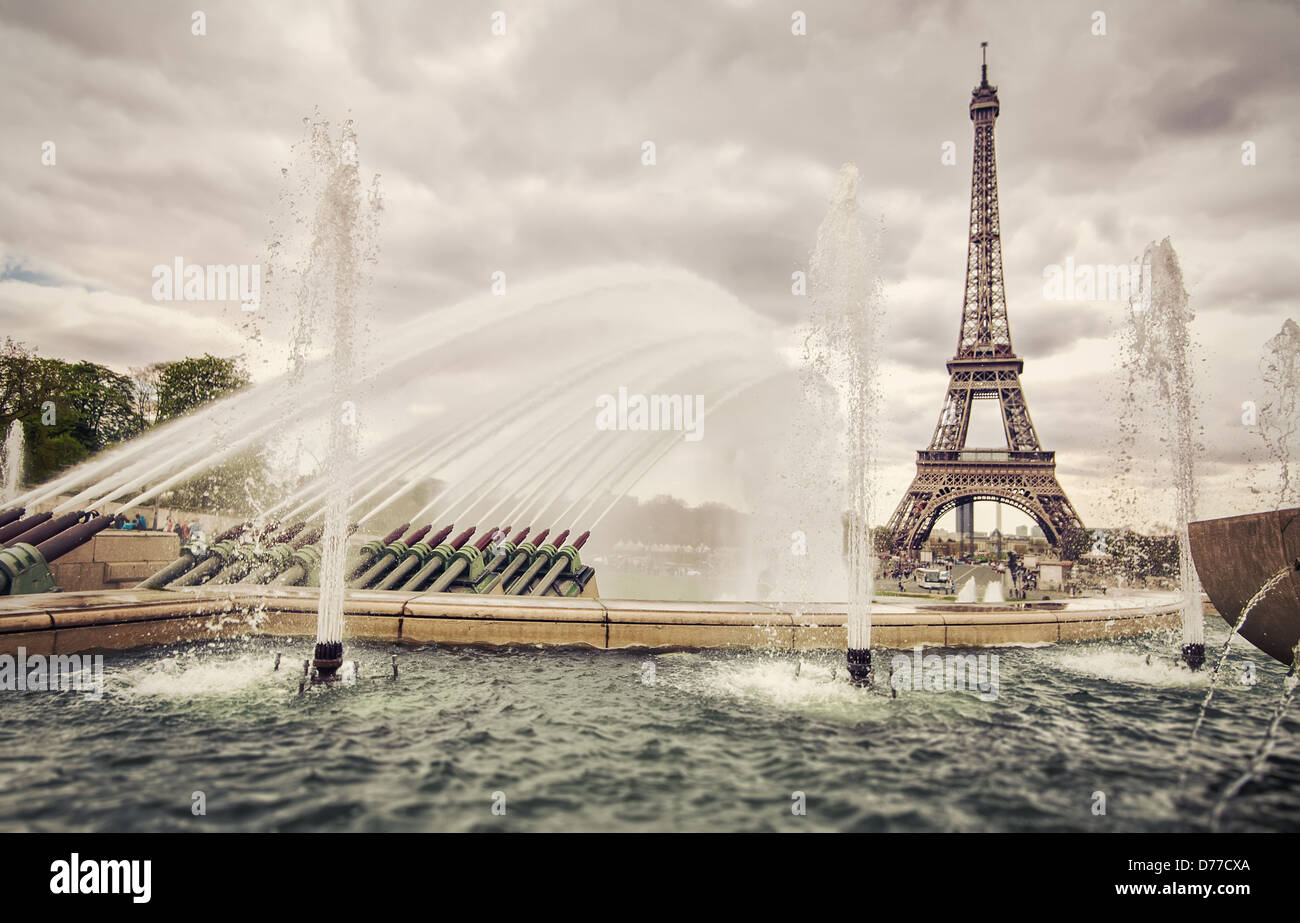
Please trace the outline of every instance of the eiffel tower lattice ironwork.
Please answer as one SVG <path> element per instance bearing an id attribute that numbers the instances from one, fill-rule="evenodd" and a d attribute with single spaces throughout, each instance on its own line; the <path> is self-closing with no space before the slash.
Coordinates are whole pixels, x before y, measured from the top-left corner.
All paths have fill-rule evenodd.
<path id="1" fill-rule="evenodd" d="M 994 127 L 999 110 L 997 88 L 988 83 L 986 58 L 980 84 L 974 89 L 969 113 L 975 127 L 968 253 L 963 311 L 956 353 L 947 364 L 951 382 L 929 447 L 918 452 L 916 477 L 888 523 L 896 550 L 914 556 L 940 517 L 957 506 L 979 500 L 1002 502 L 1021 510 L 1037 521 L 1048 541 L 1056 546 L 1065 532 L 1083 527 L 1055 474 L 1055 453 L 1041 449 L 1020 382 L 1023 362 L 1013 351 L 1007 313 L 1001 254 Z M 971 449 L 966 444 L 974 399 L 996 399 L 1000 404 L 1006 447 L 999 449 Z"/>

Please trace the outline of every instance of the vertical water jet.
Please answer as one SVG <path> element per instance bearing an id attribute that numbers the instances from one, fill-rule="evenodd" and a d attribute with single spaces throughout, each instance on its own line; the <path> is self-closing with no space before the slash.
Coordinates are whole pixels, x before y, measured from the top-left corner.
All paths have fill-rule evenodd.
<path id="1" fill-rule="evenodd" d="M 1292 473 L 1293 455 L 1297 434 L 1300 430 L 1300 325 L 1288 317 L 1284 322 L 1280 331 L 1265 344 L 1265 351 L 1260 361 L 1261 377 L 1269 389 L 1268 398 L 1259 405 L 1259 434 L 1278 466 L 1278 487 L 1274 510 L 1300 504 L 1300 495 Z"/>
<path id="2" fill-rule="evenodd" d="M 324 328 L 333 334 L 329 347 L 328 443 L 323 463 L 326 501 L 320 539 L 320 585 L 314 665 L 319 678 L 332 678 L 342 664 L 343 602 L 351 493 L 350 472 L 355 470 L 358 452 L 355 387 L 358 376 L 355 333 L 365 265 L 375 260 L 375 225 L 381 206 L 375 185 L 364 200 L 358 167 L 356 134 L 349 119 L 334 138 L 326 121 L 310 123 L 311 165 L 320 184 L 312 225 L 310 247 L 301 271 L 290 378 L 299 377 L 315 333 Z"/>
<path id="3" fill-rule="evenodd" d="M 876 339 L 880 309 L 879 290 L 869 271 L 869 248 L 857 202 L 858 170 L 851 162 L 842 165 L 829 209 L 818 230 L 816 247 L 811 259 L 809 277 L 813 299 L 813 316 L 804 354 L 809 370 L 832 384 L 839 406 L 823 409 L 829 416 L 842 415 L 844 422 L 843 450 L 847 471 L 847 540 L 848 600 L 846 622 L 848 671 L 853 684 L 869 685 L 871 674 L 871 599 L 873 591 L 875 557 L 871 534 L 872 469 L 877 403 L 874 378 L 877 370 Z"/>
<path id="4" fill-rule="evenodd" d="M 1142 283 L 1130 307 L 1126 347 L 1131 388 L 1141 378 L 1153 395 L 1155 405 L 1161 408 L 1160 421 L 1172 452 L 1173 481 L 1176 493 L 1175 526 L 1179 555 L 1179 574 L 1183 613 L 1183 627 L 1180 659 L 1193 671 L 1205 663 L 1203 616 L 1200 585 L 1191 555 L 1188 524 L 1195 516 L 1196 495 L 1194 478 L 1196 410 L 1192 376 L 1190 324 L 1194 317 L 1177 256 L 1168 237 L 1159 243 L 1148 244 L 1143 255 Z"/>
<path id="5" fill-rule="evenodd" d="M 8 503 L 19 496 L 22 480 L 25 449 L 23 424 L 15 418 L 10 424 L 3 447 L 3 452 L 0 456 L 0 504 Z"/>

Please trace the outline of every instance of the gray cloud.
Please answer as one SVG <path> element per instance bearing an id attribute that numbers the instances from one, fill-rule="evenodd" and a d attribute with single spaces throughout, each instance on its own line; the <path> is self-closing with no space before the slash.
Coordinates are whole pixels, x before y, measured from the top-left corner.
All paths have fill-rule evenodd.
<path id="1" fill-rule="evenodd" d="M 1054 433 L 1062 458 L 1097 458 L 1095 433 L 1113 425 L 1113 411 L 1094 395 L 1114 369 L 1113 306 L 1044 302 L 1041 271 L 1047 264 L 1128 262 L 1150 241 L 1174 235 L 1207 347 L 1200 385 L 1207 395 L 1232 394 L 1252 373 L 1264 338 L 1295 310 L 1300 197 L 1292 163 L 1300 122 L 1293 44 L 1300 12 L 1286 3 L 1188 4 L 1111 10 L 1105 37 L 1091 34 L 1091 8 L 1028 2 L 807 3 L 808 36 L 790 35 L 790 8 L 762 0 L 704 3 L 566 2 L 507 9 L 507 36 L 490 35 L 491 3 L 206 4 L 208 36 L 190 35 L 190 11 L 147 3 L 0 2 L 0 39 L 9 91 L 0 100 L 0 257 L 46 283 L 37 316 L 31 290 L 0 282 L 0 324 L 52 355 L 93 358 L 124 366 L 185 351 L 228 351 L 241 335 L 228 310 L 152 303 L 149 270 L 179 254 L 197 263 L 259 260 L 283 189 L 279 173 L 310 114 L 357 122 L 364 169 L 380 173 L 387 197 L 371 321 L 378 336 L 404 319 L 485 291 L 494 270 L 521 284 L 575 268 L 624 262 L 684 268 L 734 294 L 763 318 L 794 325 L 808 306 L 790 293 L 790 273 L 805 266 L 840 163 L 859 164 L 863 216 L 884 228 L 879 256 L 887 303 L 886 444 L 904 467 L 934 423 L 961 305 L 971 149 L 968 92 L 978 78 L 978 40 L 990 40 L 990 73 L 1003 98 L 997 136 L 1010 319 L 1040 430 Z M 119 320 L 92 330 L 86 290 L 112 296 Z M 530 343 L 501 337 L 500 363 L 526 365 Z M 1207 432 L 1207 463 L 1231 465 L 1218 430 Z M 40 144 L 57 142 L 58 166 L 41 166 Z M 1241 165 L 1242 142 L 1257 143 L 1258 166 Z M 641 166 L 640 145 L 656 142 L 657 166 Z M 940 163 L 943 142 L 956 144 L 957 165 Z"/>

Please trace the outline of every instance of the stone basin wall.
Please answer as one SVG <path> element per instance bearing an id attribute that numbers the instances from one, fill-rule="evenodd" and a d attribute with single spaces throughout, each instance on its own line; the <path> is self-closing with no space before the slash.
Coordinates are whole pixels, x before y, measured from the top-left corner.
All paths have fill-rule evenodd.
<path id="1" fill-rule="evenodd" d="M 65 592 L 131 588 L 177 558 L 180 553 L 180 538 L 176 534 L 163 531 L 143 531 L 108 529 L 98 533 L 88 542 L 50 563 L 50 569 L 57 586 Z"/>
<path id="2" fill-rule="evenodd" d="M 354 591 L 344 601 L 345 638 L 382 642 L 496 645 L 576 646 L 589 648 L 678 650 L 732 648 L 780 650 L 845 649 L 844 607 L 830 604 L 790 611 L 766 603 L 649 601 L 575 598 L 544 598 Z M 69 654 L 92 650 L 120 650 L 190 640 L 266 635 L 313 638 L 318 598 L 315 588 L 274 588 L 234 585 L 208 589 L 33 594 L 0 598 L 0 654 L 17 652 Z M 1097 610 L 952 612 L 907 610 L 897 605 L 873 615 L 873 647 L 899 649 L 922 645 L 957 647 L 1055 643 L 1120 638 L 1176 628 L 1181 620 L 1177 601 L 1145 599 Z"/>

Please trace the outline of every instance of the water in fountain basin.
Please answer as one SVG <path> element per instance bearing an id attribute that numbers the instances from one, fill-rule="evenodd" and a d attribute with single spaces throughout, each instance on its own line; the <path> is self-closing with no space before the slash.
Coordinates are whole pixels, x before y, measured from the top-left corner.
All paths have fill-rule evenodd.
<path id="1" fill-rule="evenodd" d="M 7 505 L 19 495 L 22 479 L 25 449 L 23 424 L 15 418 L 10 425 L 0 455 L 0 505 Z"/>
<path id="2" fill-rule="evenodd" d="M 1202 703 L 1188 739 L 1185 750 L 1190 748 L 1195 742 L 1217 688 L 1218 681 L 1228 657 L 1233 641 L 1245 625 L 1249 616 L 1256 606 L 1266 597 L 1268 593 L 1284 580 L 1290 572 L 1289 564 L 1274 574 L 1252 597 L 1243 607 L 1223 646 L 1219 657 L 1213 667 L 1210 678 L 1210 686 Z M 1186 782 L 1186 769 L 1179 783 Z"/>
<path id="3" fill-rule="evenodd" d="M 1222 792 L 1211 813 L 1211 829 L 1218 832 L 1223 815 L 1230 801 L 1239 795 L 1246 786 L 1260 775 L 1278 740 L 1278 729 L 1295 695 L 1300 678 L 1296 671 L 1297 661 L 1300 657 L 1300 647 L 1298 647 L 1290 669 L 1283 681 L 1283 691 L 1261 741 L 1245 771 L 1239 776 Z"/>
<path id="4" fill-rule="evenodd" d="M 973 577 L 965 582 L 958 593 L 956 599 L 957 602 L 970 603 L 976 602 L 976 583 Z"/>
<path id="5" fill-rule="evenodd" d="M 1208 677 L 1171 668 L 1157 673 L 1163 643 L 1144 637 L 1058 648 L 998 648 L 1003 682 L 995 703 L 968 693 L 904 692 L 896 699 L 858 694 L 842 682 L 843 653 L 765 651 L 676 653 L 401 646 L 402 681 L 321 700 L 297 694 L 297 675 L 271 671 L 279 639 L 186 643 L 118 652 L 105 659 L 105 698 L 91 702 L 74 693 L 20 695 L 6 702 L 0 742 L 9 759 L 0 804 L 4 831 L 192 831 L 187 803 L 196 766 L 224 806 L 201 820 L 210 831 L 646 830 L 843 831 L 1096 831 L 1099 820 L 1088 808 L 1099 779 L 1124 793 L 1123 808 L 1101 819 L 1121 833 L 1205 830 L 1217 789 L 1230 783 L 1264 732 L 1270 715 L 1254 707 L 1280 683 L 1265 654 L 1242 647 L 1262 675 L 1259 687 L 1224 683 L 1196 751 L 1188 756 L 1193 775 L 1212 784 L 1177 798 L 1178 749 Z M 1233 831 L 1300 831 L 1300 738 L 1282 733 L 1270 760 L 1272 785 L 1249 784 L 1233 798 L 1222 824 Z M 356 640 L 348 648 L 365 675 L 383 672 L 397 646 Z M 483 794 L 504 787 L 518 807 L 498 818 L 483 809 Z M 788 803 L 793 790 L 823 793 L 807 816 L 791 816 Z M 1210 623 L 1207 635 L 1221 644 L 1225 629 Z M 61 727 L 60 734 L 32 734 L 32 727 Z M 989 788 L 991 772 L 1009 783 Z M 657 668 L 647 686 L 647 660 Z"/>

